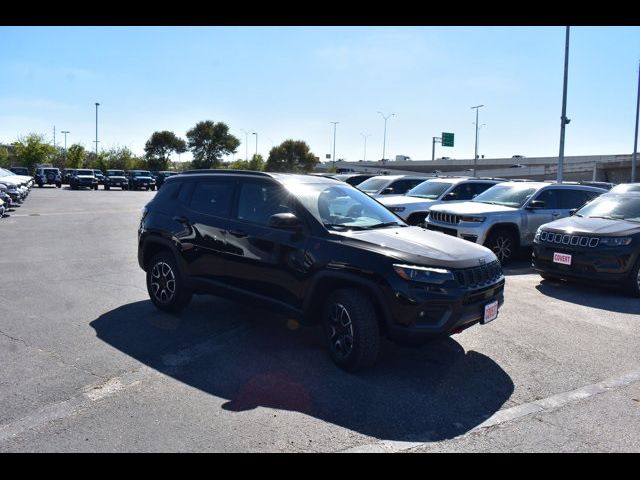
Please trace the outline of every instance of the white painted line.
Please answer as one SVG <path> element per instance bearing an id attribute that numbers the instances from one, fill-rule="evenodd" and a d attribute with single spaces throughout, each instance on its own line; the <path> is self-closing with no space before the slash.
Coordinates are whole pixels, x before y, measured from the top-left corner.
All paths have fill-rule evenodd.
<path id="1" fill-rule="evenodd" d="M 20 214 L 9 214 L 8 218 L 25 217 L 57 216 L 60 215 L 96 215 L 121 213 L 140 212 L 140 209 L 116 209 L 118 210 L 88 211 L 79 211 L 57 212 L 42 213 Z"/>
<path id="2" fill-rule="evenodd" d="M 461 438 L 473 432 L 514 420 L 533 414 L 558 409 L 570 403 L 574 403 L 605 392 L 619 389 L 640 381 L 640 369 L 598 383 L 585 386 L 571 391 L 558 394 L 542 399 L 508 408 L 497 412 L 486 420 L 464 434 L 456 438 Z M 430 442 L 408 442 L 383 440 L 376 443 L 358 446 L 340 451 L 344 453 L 394 453 L 424 446 Z M 429 431 L 421 438 L 428 438 L 432 436 Z"/>

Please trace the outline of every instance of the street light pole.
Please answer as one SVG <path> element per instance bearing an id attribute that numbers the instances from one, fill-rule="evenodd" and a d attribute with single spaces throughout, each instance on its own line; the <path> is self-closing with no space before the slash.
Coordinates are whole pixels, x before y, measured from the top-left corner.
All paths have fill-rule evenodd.
<path id="1" fill-rule="evenodd" d="M 62 134 L 64 134 L 64 145 L 65 155 L 65 159 L 66 161 L 67 151 L 67 134 L 71 132 L 68 131 L 61 131 Z"/>
<path id="2" fill-rule="evenodd" d="M 96 133 L 95 148 L 96 160 L 98 156 L 98 107 L 100 104 L 96 102 L 95 104 L 96 110 Z"/>
<path id="3" fill-rule="evenodd" d="M 395 113 L 385 116 L 382 112 L 378 111 L 377 113 L 381 114 L 383 118 L 385 123 L 384 124 L 383 145 L 383 152 L 382 159 L 383 163 L 385 162 L 386 146 L 386 135 L 387 119 L 391 117 L 391 116 L 395 116 Z"/>
<path id="4" fill-rule="evenodd" d="M 258 134 L 257 132 L 253 132 L 253 135 L 256 135 L 256 148 L 255 155 L 257 158 L 258 150 Z"/>
<path id="5" fill-rule="evenodd" d="M 474 159 L 473 176 L 476 177 L 477 164 L 478 154 L 478 114 L 479 108 L 484 107 L 484 105 L 477 105 L 470 108 L 476 110 L 476 123 L 475 121 L 476 129 L 475 142 Z"/>
<path id="6" fill-rule="evenodd" d="M 245 160 L 248 160 L 248 135 L 252 132 L 249 132 L 243 129 L 241 129 L 245 134 Z"/>
<path id="7" fill-rule="evenodd" d="M 361 137 L 362 135 L 364 139 L 364 150 L 363 161 L 366 161 L 366 151 L 367 137 L 372 135 L 370 134 L 368 134 L 360 133 Z"/>
<path id="8" fill-rule="evenodd" d="M 557 179 L 557 183 L 562 183 L 563 181 L 564 146 L 565 140 L 565 126 L 571 121 L 566 116 L 567 87 L 568 77 L 569 38 L 570 32 L 570 28 L 568 25 L 566 28 L 565 53 L 564 70 L 563 93 L 562 107 L 561 126 L 559 156 Z"/>
<path id="9" fill-rule="evenodd" d="M 631 181 L 632 183 L 636 181 L 636 168 L 637 154 L 638 132 L 639 123 L 640 101 L 640 64 L 639 64 L 638 87 L 637 102 L 636 117 L 635 126 L 634 145 L 634 149 L 632 159 L 632 166 Z"/>
<path id="10" fill-rule="evenodd" d="M 328 122 L 334 125 L 333 145 L 333 152 L 332 156 L 333 166 L 335 169 L 335 160 L 336 162 L 335 155 L 336 135 L 336 127 L 339 122 L 335 121 L 337 122 Z"/>

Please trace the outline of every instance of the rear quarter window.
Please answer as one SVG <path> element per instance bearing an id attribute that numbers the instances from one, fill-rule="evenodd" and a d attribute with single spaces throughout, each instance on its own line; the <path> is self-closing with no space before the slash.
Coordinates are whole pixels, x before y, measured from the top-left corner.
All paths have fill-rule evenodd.
<path id="1" fill-rule="evenodd" d="M 155 196 L 155 201 L 161 202 L 174 201 L 178 199 L 183 182 L 168 182 L 163 185 L 161 189 L 158 190 Z"/>

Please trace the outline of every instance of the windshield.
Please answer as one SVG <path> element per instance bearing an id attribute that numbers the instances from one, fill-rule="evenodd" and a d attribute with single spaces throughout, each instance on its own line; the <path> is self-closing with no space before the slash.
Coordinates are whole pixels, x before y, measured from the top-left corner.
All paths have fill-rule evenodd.
<path id="1" fill-rule="evenodd" d="M 44 174 L 57 174 L 60 172 L 56 169 L 44 169 Z"/>
<path id="2" fill-rule="evenodd" d="M 406 195 L 409 196 L 435 200 L 439 198 L 443 193 L 451 187 L 451 183 L 440 182 L 429 180 L 418 185 L 407 192 Z"/>
<path id="3" fill-rule="evenodd" d="M 151 175 L 149 171 L 134 171 L 136 172 L 132 172 L 132 174 L 134 177 L 143 176 L 147 177 Z"/>
<path id="4" fill-rule="evenodd" d="M 16 174 L 10 171 L 3 168 L 0 168 L 0 176 L 15 176 Z"/>
<path id="5" fill-rule="evenodd" d="M 610 190 L 610 193 L 614 193 L 635 192 L 640 192 L 640 184 L 621 184 L 614 187 Z"/>
<path id="6" fill-rule="evenodd" d="M 110 176 L 124 176 L 124 171 L 120 170 L 108 170 L 107 173 Z"/>
<path id="7" fill-rule="evenodd" d="M 375 193 L 382 189 L 388 184 L 390 180 L 386 178 L 379 178 L 373 177 L 366 180 L 358 185 L 358 189 L 365 192 L 370 193 Z"/>
<path id="8" fill-rule="evenodd" d="M 77 170 L 76 174 L 79 175 L 84 175 L 93 176 L 94 174 L 95 173 L 91 170 Z"/>
<path id="9" fill-rule="evenodd" d="M 538 191 L 539 187 L 535 187 L 525 184 L 520 185 L 496 185 L 488 189 L 484 192 L 480 194 L 471 201 L 475 202 L 500 205 L 516 208 L 521 208 L 529 198 Z"/>
<path id="10" fill-rule="evenodd" d="M 597 198 L 579 210 L 576 214 L 578 216 L 597 218 L 604 218 L 626 220 L 640 222 L 640 195 L 628 195 L 606 194 Z"/>
<path id="11" fill-rule="evenodd" d="M 317 183 L 311 184 L 295 184 L 287 185 L 288 190 L 296 197 L 311 214 L 327 228 L 340 231 L 347 230 L 363 230 L 396 226 L 406 226 L 406 224 L 383 206 L 364 193 L 355 188 L 348 185 L 341 185 Z"/>

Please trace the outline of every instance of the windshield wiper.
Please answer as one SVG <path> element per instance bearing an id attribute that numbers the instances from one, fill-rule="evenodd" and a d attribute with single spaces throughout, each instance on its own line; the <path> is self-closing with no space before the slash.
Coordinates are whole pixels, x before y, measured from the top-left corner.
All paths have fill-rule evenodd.
<path id="1" fill-rule="evenodd" d="M 366 228 L 371 229 L 378 228 L 382 228 L 394 226 L 402 226 L 402 227 L 406 226 L 394 221 L 395 222 L 387 222 L 371 225 L 366 227 Z"/>
<path id="2" fill-rule="evenodd" d="M 343 224 L 323 223 L 324 226 L 329 228 L 340 228 L 347 229 L 362 230 L 366 230 L 367 228 L 360 226 L 356 226 Z"/>

